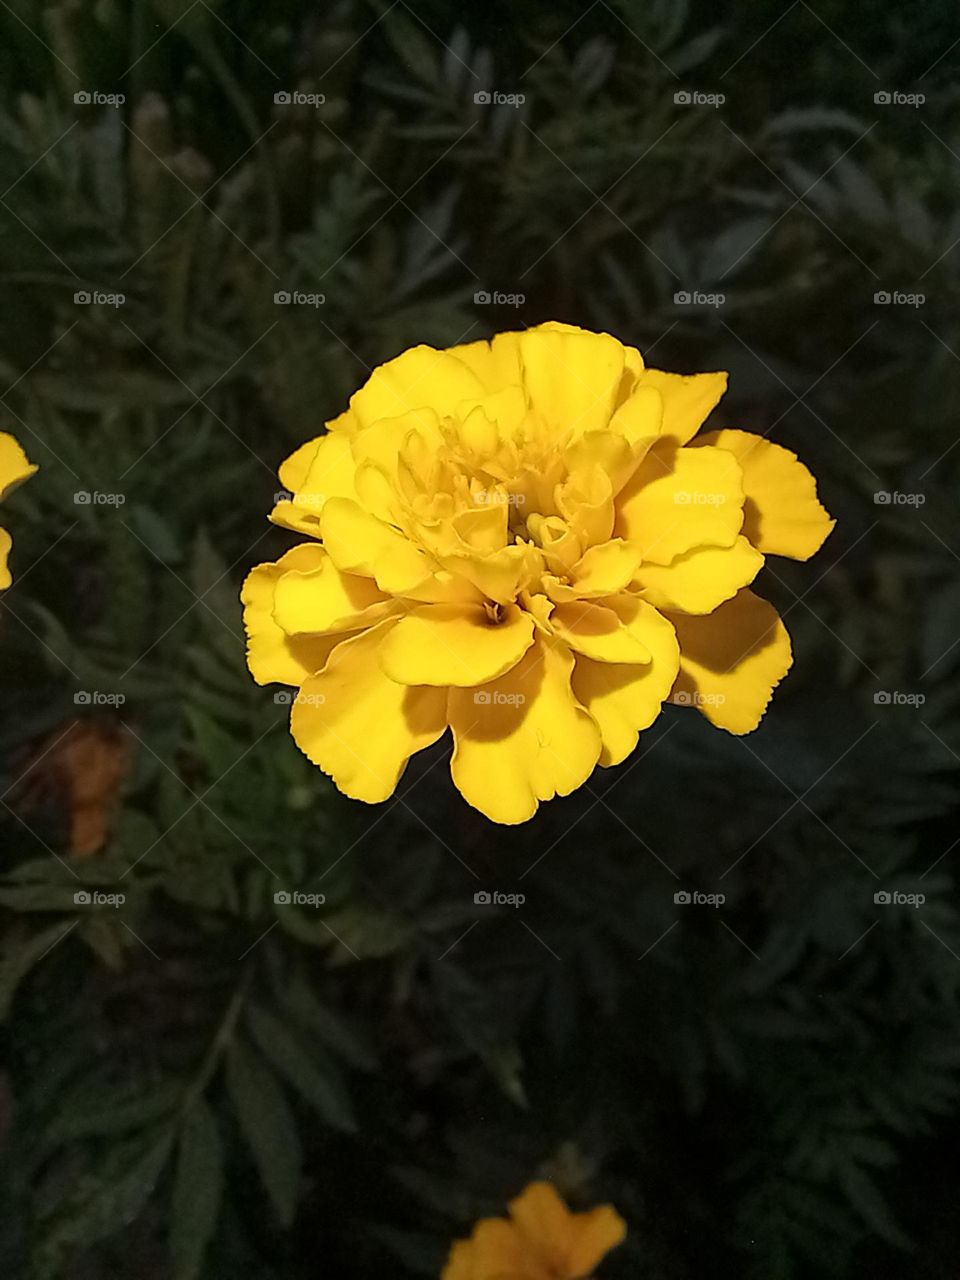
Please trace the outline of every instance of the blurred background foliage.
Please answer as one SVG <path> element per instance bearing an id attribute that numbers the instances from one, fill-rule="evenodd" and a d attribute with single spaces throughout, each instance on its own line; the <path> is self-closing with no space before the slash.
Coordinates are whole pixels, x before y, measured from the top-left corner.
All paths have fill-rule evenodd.
<path id="1" fill-rule="evenodd" d="M 954 879 L 960 728 L 958 189 L 960 14 L 943 0 L 898 10 L 879 0 L 552 3 L 455 9 L 435 0 L 254 3 L 250 0 L 11 0 L 0 16 L 0 373 L 3 420 L 43 469 L 2 511 L 15 539 L 13 589 L 0 600 L 0 1002 L 2 1010 L 0 1271 L 14 1278 L 438 1275 L 450 1241 L 536 1176 L 550 1175 L 576 1207 L 612 1200 L 631 1228 L 602 1274 L 623 1278 L 944 1276 L 957 1252 L 954 1171 L 958 1126 L 960 932 Z M 246 675 L 237 594 L 244 572 L 290 542 L 266 523 L 281 458 L 339 411 L 373 365 L 420 341 L 445 346 L 550 318 L 607 329 L 671 370 L 730 369 L 731 389 L 715 421 L 770 433 L 807 460 L 839 525 L 819 560 L 767 568 L 761 588 L 785 613 L 798 660 L 759 732 L 743 741 L 720 735 L 690 710 L 670 706 L 633 758 L 517 830 L 491 827 L 451 791 L 444 744 L 413 763 L 395 799 L 374 811 L 340 798 L 288 740 L 285 704 Z M 475 891 L 524 893 L 521 910 L 474 906 Z M 679 889 L 726 894 L 723 909 L 674 905 Z M 325 894 L 323 908 L 275 905 L 278 890 Z M 875 892 L 924 893 L 923 908 L 874 905 Z M 722 107 L 676 105 L 677 90 L 725 94 Z M 923 293 L 923 306 L 874 305 L 876 291 Z M 724 294 L 722 307 L 677 305 L 678 290 Z M 323 293 L 322 306 L 276 305 L 277 291 Z M 475 92 L 523 93 L 522 107 L 475 104 Z M 82 290 L 126 295 L 120 307 L 74 304 Z M 922 107 L 876 104 L 875 92 L 923 93 Z M 120 907 L 76 905 L 76 893 L 124 893 Z M 321 108 L 274 103 L 292 90 L 325 95 Z M 520 306 L 475 304 L 477 291 L 524 295 Z M 74 102 L 76 92 L 126 95 L 122 107 Z M 878 490 L 923 495 L 923 505 L 875 503 Z"/>

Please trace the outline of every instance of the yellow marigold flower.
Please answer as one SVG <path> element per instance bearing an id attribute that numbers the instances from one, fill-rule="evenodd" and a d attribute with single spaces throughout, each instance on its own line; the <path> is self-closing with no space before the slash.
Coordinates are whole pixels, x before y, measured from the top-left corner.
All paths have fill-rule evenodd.
<path id="1" fill-rule="evenodd" d="M 441 1280 L 580 1280 L 591 1275 L 604 1256 L 624 1240 L 626 1233 L 625 1223 L 611 1206 L 602 1206 L 585 1213 L 571 1213 L 551 1184 L 539 1181 L 528 1186 L 521 1195 L 509 1204 L 510 1219 L 485 1219 L 477 1223 L 470 1238 L 453 1244 Z"/>
<path id="2" fill-rule="evenodd" d="M 768 553 L 807 559 L 833 528 L 808 470 L 786 449 L 738 429 L 695 435 L 726 389 L 726 373 L 678 375 L 645 367 L 638 351 L 607 335 L 549 323 L 442 351 L 419 345 L 376 369 L 324 435 L 301 446 L 279 469 L 289 496 L 278 502 L 270 518 L 310 539 L 250 573 L 243 590 L 250 670 L 257 681 L 297 685 L 290 730 L 302 751 L 350 797 L 373 803 L 390 797 L 410 756 L 453 730 L 452 779 L 467 801 L 497 823 L 529 820 L 541 801 L 576 790 L 595 768 L 624 761 L 667 698 L 696 707 L 714 724 L 737 735 L 753 731 L 791 661 L 790 640 L 774 609 L 748 589 Z"/>
<path id="3" fill-rule="evenodd" d="M 6 497 L 17 487 L 37 470 L 37 466 L 30 463 L 21 447 L 11 434 L 0 432 L 0 500 Z M 13 540 L 5 529 L 0 528 L 0 590 L 8 588 L 13 581 L 8 565 L 8 559 Z"/>

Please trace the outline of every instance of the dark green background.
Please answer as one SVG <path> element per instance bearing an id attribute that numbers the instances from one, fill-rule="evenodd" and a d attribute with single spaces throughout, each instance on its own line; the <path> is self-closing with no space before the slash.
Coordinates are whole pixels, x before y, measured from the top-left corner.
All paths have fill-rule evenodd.
<path id="1" fill-rule="evenodd" d="M 960 21 L 953 5 L 828 2 L 519 4 L 87 3 L 11 3 L 0 11 L 0 422 L 43 468 L 1 511 L 14 536 L 14 587 L 0 599 L 0 991 L 7 1016 L 2 1035 L 0 1269 L 8 1277 L 334 1277 L 438 1275 L 449 1242 L 545 1172 L 578 1208 L 611 1200 L 629 1222 L 629 1240 L 600 1270 L 615 1277 L 945 1277 L 956 1258 L 960 938 L 954 875 L 960 739 L 959 323 Z M 796 663 L 757 734 L 733 740 L 692 711 L 669 706 L 632 758 L 516 829 L 494 827 L 464 805 L 448 780 L 445 743 L 413 761 L 394 800 L 373 810 L 344 800 L 296 751 L 279 705 L 245 673 L 237 594 L 245 572 L 292 542 L 267 523 L 279 461 L 337 412 L 375 364 L 420 341 L 444 346 L 548 319 L 607 329 L 668 370 L 729 369 L 732 386 L 714 421 L 769 433 L 809 463 L 838 528 L 809 565 L 773 561 L 758 583 L 792 631 Z M 76 715 L 122 719 L 136 751 L 107 851 L 83 864 L 68 859 L 65 797 L 31 805 L 21 777 L 39 748 Z M 74 907 L 76 878 L 127 897 L 119 911 Z M 273 908 L 278 886 L 326 893 L 323 911 Z M 474 907 L 478 888 L 526 894 L 519 911 Z M 123 693 L 120 712 L 75 706 L 77 689 Z M 275 290 L 323 292 L 317 310 L 275 306 Z M 477 89 L 525 94 L 523 109 L 474 105 Z M 721 909 L 673 904 L 678 888 L 727 895 Z M 122 308 L 75 306 L 80 289 L 124 292 Z M 274 106 L 275 91 L 324 93 L 320 109 Z M 474 305 L 480 289 L 526 295 L 519 309 Z M 75 105 L 78 89 L 126 95 L 122 108 Z M 682 289 L 725 294 L 717 309 L 675 305 Z M 725 94 L 721 107 L 675 105 L 677 89 Z M 878 890 L 925 894 L 921 908 L 874 904 Z M 123 494 L 122 507 L 75 504 L 78 490 Z M 924 94 L 920 107 L 875 104 L 877 91 Z M 882 291 L 924 294 L 923 306 L 874 304 Z M 921 495 L 923 504 L 876 504 L 879 490 Z"/>

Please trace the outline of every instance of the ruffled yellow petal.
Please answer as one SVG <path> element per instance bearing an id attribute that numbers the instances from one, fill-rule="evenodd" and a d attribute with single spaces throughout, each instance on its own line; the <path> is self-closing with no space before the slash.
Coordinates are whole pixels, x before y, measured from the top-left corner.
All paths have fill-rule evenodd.
<path id="1" fill-rule="evenodd" d="M 36 465 L 30 463 L 24 451 L 16 439 L 8 433 L 0 433 L 0 499 L 6 498 L 16 488 L 39 469 Z"/>
<path id="2" fill-rule="evenodd" d="M 434 567 L 429 557 L 399 532 L 370 514 L 357 502 L 335 497 L 325 505 L 321 517 L 320 526 L 324 546 L 337 567 L 343 572 L 373 577 L 380 571 L 389 579 L 390 585 L 381 589 L 399 593 L 401 585 L 412 585 L 426 578 Z"/>
<path id="3" fill-rule="evenodd" d="M 680 671 L 673 700 L 695 706 L 715 725 L 739 736 L 757 728 L 777 684 L 790 668 L 792 657 L 789 636 L 774 607 L 746 588 L 709 615 L 698 617 L 681 614 L 670 614 L 680 646 Z"/>
<path id="4" fill-rule="evenodd" d="M 663 430 L 664 412 L 664 401 L 658 387 L 649 385 L 640 385 L 626 401 L 616 410 L 609 424 L 611 430 L 623 436 L 629 443 L 634 444 L 666 434 Z"/>
<path id="5" fill-rule="evenodd" d="M 446 729 L 445 692 L 434 688 L 415 688 L 395 683 L 382 670 L 377 656 L 381 644 L 394 623 L 387 621 L 337 645 L 322 673 L 305 680 L 292 708 L 290 726 L 293 737 L 306 756 L 323 770 L 345 795 L 371 804 L 386 800 L 393 792 L 411 755 L 435 742 Z"/>
<path id="6" fill-rule="evenodd" d="M 534 626 L 531 616 L 513 604 L 500 609 L 500 621 L 491 621 L 483 605 L 436 604 L 418 606 L 397 622 L 386 637 L 380 651 L 381 666 L 390 678 L 402 684 L 419 685 L 473 687 L 495 679 L 515 666 L 532 643 Z"/>
<path id="7" fill-rule="evenodd" d="M 806 561 L 819 550 L 836 523 L 818 500 L 815 478 L 792 452 L 759 436 L 738 430 L 728 429 L 704 435 L 702 443 L 728 450 L 736 457 L 743 473 L 743 485 L 745 496 L 743 533 L 759 551 Z"/>
<path id="8" fill-rule="evenodd" d="M 545 1264 L 528 1246 L 522 1235 L 512 1223 L 502 1219 L 487 1219 L 478 1223 L 472 1236 L 473 1254 L 473 1280 L 557 1280 Z"/>
<path id="9" fill-rule="evenodd" d="M 505 387 L 519 385 L 521 380 L 519 333 L 510 332 L 497 335 L 490 341 L 482 340 L 449 348 L 449 354 L 456 357 L 466 365 L 481 383 L 484 393 L 496 392 Z"/>
<path id="10" fill-rule="evenodd" d="M 291 549 L 276 562 L 259 565 L 250 571 L 242 587 L 243 618 L 247 639 L 247 663 L 254 680 L 259 684 L 278 683 L 299 686 L 306 678 L 322 669 L 336 644 L 345 638 L 342 634 L 330 637 L 288 636 L 275 621 L 273 614 L 276 587 L 282 576 L 292 570 L 308 571 L 317 567 L 325 554 L 318 544 L 305 543 Z"/>
<path id="11" fill-rule="evenodd" d="M 303 481 L 294 494 L 294 505 L 309 512 L 321 512 L 327 501 L 335 497 L 353 499 L 357 497 L 354 481 L 356 466 L 351 449 L 350 436 L 342 432 L 321 438 L 306 470 Z"/>
<path id="12" fill-rule="evenodd" d="M 698 547 L 678 557 L 665 566 L 650 563 L 641 565 L 634 580 L 634 586 L 641 590 L 644 598 L 656 607 L 696 614 L 709 613 L 752 581 L 764 563 L 763 557 L 745 537 L 739 535 L 731 547 Z"/>
<path id="13" fill-rule="evenodd" d="M 646 367 L 639 382 L 639 387 L 654 387 L 660 392 L 663 402 L 663 416 L 661 434 L 675 438 L 681 444 L 686 444 L 694 436 L 726 391 L 728 375 L 724 372 L 716 372 L 680 375 Z"/>
<path id="14" fill-rule="evenodd" d="M 521 1194 L 509 1203 L 510 1217 L 517 1226 L 530 1250 L 548 1265 L 552 1275 L 567 1277 L 566 1265 L 573 1239 L 573 1216 L 553 1186 L 547 1182 L 536 1182 L 527 1186 Z"/>
<path id="15" fill-rule="evenodd" d="M 624 625 L 615 611 L 596 601 L 580 601 L 556 606 L 549 620 L 550 628 L 561 640 L 577 653 L 599 662 L 627 664 L 648 663 L 651 659 L 650 651 L 633 629 Z"/>
<path id="16" fill-rule="evenodd" d="M 574 436 L 608 426 L 623 371 L 623 346 L 611 335 L 565 331 L 542 326 L 522 334 L 519 339 L 524 383 L 532 408 L 560 431 L 568 431 Z"/>
<path id="17" fill-rule="evenodd" d="M 607 543 L 590 548 L 573 568 L 567 581 L 562 581 L 550 576 L 545 576 L 544 581 L 545 588 L 551 599 L 558 603 L 615 595 L 624 589 L 636 573 L 640 558 L 638 550 L 620 539 L 614 539 Z"/>
<path id="18" fill-rule="evenodd" d="M 464 362 L 452 354 L 423 345 L 411 349 L 376 369 L 362 389 L 355 393 L 349 404 L 362 429 L 382 419 L 396 418 L 409 412 L 428 407 L 442 417 L 453 413 L 459 401 L 483 395 L 484 388 L 478 378 Z"/>
<path id="19" fill-rule="evenodd" d="M 467 801 L 496 823 L 515 824 L 528 820 L 536 811 L 539 801 L 571 793 L 589 777 L 600 753 L 600 735 L 590 716 L 575 702 L 569 682 L 574 658 L 565 648 L 546 642 L 539 634 L 519 663 L 503 676 L 476 689 L 451 689 L 447 709 L 456 744 L 450 768 L 454 783 Z"/>
<path id="20" fill-rule="evenodd" d="M 677 448 L 672 441 L 665 441 L 652 447 L 619 497 L 616 533 L 637 546 L 644 561 L 665 565 L 697 546 L 733 546 L 743 521 L 743 492 L 740 467 L 731 453 L 713 447 Z"/>
<path id="21" fill-rule="evenodd" d="M 462 1240 L 454 1243 L 448 1256 L 447 1261 L 441 1274 L 441 1280 L 475 1280 L 474 1263 L 474 1243 L 470 1240 Z"/>
<path id="22" fill-rule="evenodd" d="M 317 436 L 301 445 L 281 463 L 278 473 L 280 481 L 287 490 L 294 493 L 302 486 L 321 440 L 326 437 Z"/>
<path id="23" fill-rule="evenodd" d="M 640 732 L 650 726 L 657 717 L 677 678 L 680 653 L 674 628 L 670 621 L 648 604 L 630 597 L 621 597 L 611 604 L 651 654 L 648 664 L 618 666 L 597 662 L 582 656 L 577 657 L 572 683 L 576 699 L 589 711 L 599 728 L 602 739 L 601 766 L 620 764 L 636 747 Z"/>
<path id="24" fill-rule="evenodd" d="M 575 1280 L 590 1276 L 603 1258 L 609 1251 L 622 1243 L 626 1236 L 626 1223 L 610 1205 L 597 1207 L 585 1213 L 572 1215 L 572 1239 L 566 1259 L 566 1275 Z"/>
<path id="25" fill-rule="evenodd" d="M 12 539 L 9 533 L 4 529 L 0 528 L 0 590 L 6 590 L 12 583 L 12 576 L 9 569 L 8 560 L 10 551 L 12 547 Z"/>
<path id="26" fill-rule="evenodd" d="M 325 552 L 317 565 L 305 570 L 293 569 L 283 573 L 277 583 L 274 598 L 274 619 L 285 633 L 292 635 L 365 629 L 401 607 L 391 596 L 381 591 L 371 579 L 341 572 Z"/>

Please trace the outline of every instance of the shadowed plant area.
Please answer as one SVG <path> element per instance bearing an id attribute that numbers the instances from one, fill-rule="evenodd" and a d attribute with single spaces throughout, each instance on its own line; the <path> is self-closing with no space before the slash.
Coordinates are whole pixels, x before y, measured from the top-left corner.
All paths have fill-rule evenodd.
<path id="1" fill-rule="evenodd" d="M 233 3 L 216 0 L 12 0 L 0 6 L 0 550 L 12 577 L 0 599 L 0 1275 L 27 1280 L 438 1277 L 454 1280 L 944 1278 L 959 1250 L 951 1161 L 960 1133 L 960 934 L 955 877 L 960 786 L 960 322 L 960 14 L 942 0 L 900 11 L 878 0 L 442 4 L 441 0 Z M 340 415 L 377 366 L 422 343 L 442 350 L 552 321 L 613 336 L 656 370 L 730 373 L 704 431 L 761 435 L 802 458 L 836 527 L 809 563 L 769 559 L 753 584 L 790 632 L 793 662 L 754 733 L 728 732 L 695 682 L 681 678 L 633 752 L 527 815 L 497 804 L 495 755 L 479 808 L 450 781 L 451 734 L 427 733 L 388 800 L 350 800 L 300 751 L 288 728 L 308 694 L 250 677 L 239 595 L 246 576 L 304 540 L 266 517 L 298 501 L 278 466 Z M 485 747 L 523 707 L 470 689 Z M 703 651 L 687 618 L 697 661 L 735 666 L 741 653 Z M 396 725 L 366 723 L 372 760 Z M 403 661 L 433 678 L 415 635 Z M 746 502 L 744 531 L 773 518 Z M 529 528 L 511 506 L 510 538 Z"/>

